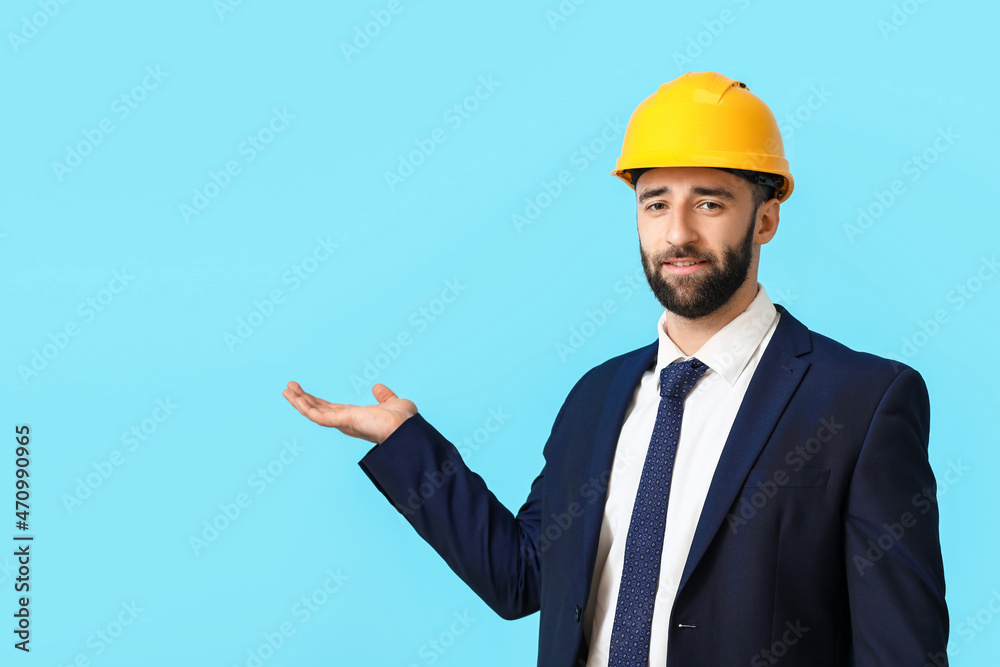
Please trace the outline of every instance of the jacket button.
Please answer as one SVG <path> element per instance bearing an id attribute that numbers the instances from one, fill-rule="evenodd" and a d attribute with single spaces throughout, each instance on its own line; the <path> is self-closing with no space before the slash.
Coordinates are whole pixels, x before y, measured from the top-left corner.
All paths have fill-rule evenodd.
<path id="1" fill-rule="evenodd" d="M 575 619 L 578 623 L 581 619 L 581 609 L 578 605 L 574 607 L 574 613 Z"/>

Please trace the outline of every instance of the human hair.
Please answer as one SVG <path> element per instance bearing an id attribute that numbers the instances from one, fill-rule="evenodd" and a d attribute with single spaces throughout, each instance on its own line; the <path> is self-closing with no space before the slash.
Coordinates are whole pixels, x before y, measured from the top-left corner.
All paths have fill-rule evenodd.
<path id="1" fill-rule="evenodd" d="M 756 182 L 750 182 L 752 194 L 753 209 L 755 213 L 763 203 L 776 196 L 776 191 L 774 187 Z"/>
<path id="2" fill-rule="evenodd" d="M 783 185 L 784 178 L 780 176 L 763 172 L 718 167 L 717 169 L 736 175 L 744 179 L 750 186 L 752 197 L 753 210 L 755 214 L 762 204 L 772 198 L 777 196 L 777 189 L 774 184 Z M 649 168 L 637 168 L 628 170 L 633 188 L 636 186 L 639 177 L 644 173 L 656 167 Z"/>

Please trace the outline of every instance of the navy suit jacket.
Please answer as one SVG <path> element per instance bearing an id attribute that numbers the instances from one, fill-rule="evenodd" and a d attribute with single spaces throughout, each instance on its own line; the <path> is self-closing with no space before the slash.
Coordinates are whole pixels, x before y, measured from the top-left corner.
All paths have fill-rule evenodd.
<path id="1" fill-rule="evenodd" d="M 904 364 L 852 349 L 808 329 L 778 304 L 781 317 L 750 383 L 718 463 L 693 540 L 670 616 L 667 667 L 726 667 L 738 665 L 938 667 L 947 664 L 948 617 L 938 527 L 935 479 L 928 461 L 929 397 L 921 374 Z M 587 652 L 582 625 L 592 581 L 608 481 L 625 412 L 643 373 L 656 361 L 658 341 L 592 367 L 573 387 L 557 415 L 543 451 L 545 462 L 516 516 L 498 501 L 479 475 L 467 468 L 455 446 L 417 413 L 358 461 L 372 482 L 474 592 L 504 619 L 517 619 L 540 610 L 539 667 L 574 667 L 585 663 Z"/>

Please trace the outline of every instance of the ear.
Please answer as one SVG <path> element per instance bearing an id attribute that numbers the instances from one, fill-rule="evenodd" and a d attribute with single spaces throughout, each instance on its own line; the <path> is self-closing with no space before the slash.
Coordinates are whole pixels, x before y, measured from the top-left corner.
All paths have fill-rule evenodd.
<path id="1" fill-rule="evenodd" d="M 754 243 L 764 244 L 770 241 L 776 233 L 778 227 L 779 221 L 780 201 L 776 198 L 773 198 L 763 203 L 757 211 L 757 231 L 754 238 Z"/>

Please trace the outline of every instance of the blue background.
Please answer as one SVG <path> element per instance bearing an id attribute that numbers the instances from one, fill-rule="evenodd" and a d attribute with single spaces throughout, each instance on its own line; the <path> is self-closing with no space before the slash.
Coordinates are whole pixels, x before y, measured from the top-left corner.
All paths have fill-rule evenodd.
<path id="1" fill-rule="evenodd" d="M 654 341 L 660 310 L 639 267 L 633 191 L 609 174 L 621 145 L 621 128 L 639 101 L 684 71 L 715 70 L 745 82 L 779 117 L 796 185 L 776 237 L 762 252 L 760 280 L 772 298 L 812 328 L 852 347 L 908 362 L 925 376 L 932 400 L 931 460 L 938 477 L 954 665 L 987 665 L 1000 649 L 998 534 L 996 517 L 998 310 L 996 184 L 996 4 L 929 1 L 804 4 L 786 0 L 686 3 L 526 2 L 212 3 L 11 1 L 2 12 L 5 105 L 0 228 L 3 459 L 0 507 L 13 502 L 13 426 L 32 427 L 32 653 L 1 647 L 3 664 L 198 665 L 269 665 L 534 665 L 538 616 L 507 623 L 494 615 L 392 509 L 356 464 L 371 445 L 308 422 L 279 395 L 289 379 L 333 402 L 370 403 L 373 379 L 414 401 L 428 420 L 460 446 L 500 499 L 516 511 L 542 464 L 541 449 L 563 397 L 584 372 L 605 359 Z M 11 625 L 14 558 L 0 556 L 0 610 Z M 385 178 L 430 140 L 435 148 L 396 183 Z M 483 438 L 491 409 L 507 414 L 502 427 Z M 616 310 L 593 327 L 585 325 L 609 298 Z M 542 196 L 564 170 L 570 178 L 557 197 Z M 573 331 L 588 332 L 567 354 Z"/>

